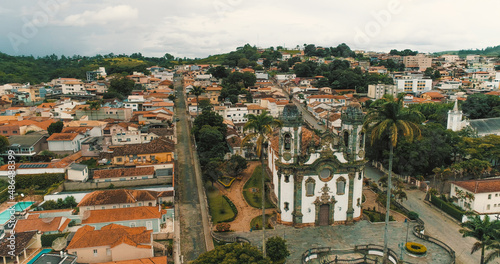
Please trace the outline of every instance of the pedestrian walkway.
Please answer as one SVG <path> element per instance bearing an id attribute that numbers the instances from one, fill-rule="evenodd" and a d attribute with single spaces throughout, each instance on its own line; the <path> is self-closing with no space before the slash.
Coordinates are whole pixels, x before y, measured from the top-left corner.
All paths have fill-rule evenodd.
<path id="1" fill-rule="evenodd" d="M 240 179 L 234 181 L 231 187 L 228 190 L 219 184 L 217 184 L 218 189 L 231 200 L 238 210 L 238 214 L 234 221 L 230 222 L 231 226 L 231 230 L 236 231 L 244 232 L 250 230 L 250 226 L 251 220 L 258 216 L 262 215 L 262 209 L 251 207 L 246 201 L 243 195 L 243 188 L 245 184 L 251 177 L 255 169 L 261 163 L 257 161 L 253 161 L 248 163 L 248 168 L 242 172 Z M 276 211 L 274 208 L 266 209 L 266 214 L 272 214 Z"/>
<path id="2" fill-rule="evenodd" d="M 266 237 L 278 236 L 283 237 L 287 240 L 287 244 L 291 254 L 287 259 L 287 263 L 300 263 L 302 254 L 307 250 L 318 247 L 330 247 L 336 249 L 352 249 L 357 245 L 363 245 L 370 244 L 383 245 L 384 223 L 370 223 L 367 221 L 361 221 L 351 225 L 324 226 L 318 227 L 296 228 L 287 226 L 279 225 L 273 230 L 266 230 Z M 399 244 L 404 243 L 408 231 L 408 241 L 420 243 L 427 247 L 429 253 L 424 257 L 413 257 L 406 254 L 403 250 L 403 260 L 412 263 L 450 264 L 451 259 L 447 252 L 440 247 L 432 243 L 424 241 L 414 236 L 411 231 L 414 224 L 391 222 L 389 225 L 389 247 L 399 254 L 400 254 Z M 237 232 L 225 235 L 241 236 L 249 239 L 253 245 L 261 247 L 262 243 L 262 231 L 255 231 L 253 232 Z"/>

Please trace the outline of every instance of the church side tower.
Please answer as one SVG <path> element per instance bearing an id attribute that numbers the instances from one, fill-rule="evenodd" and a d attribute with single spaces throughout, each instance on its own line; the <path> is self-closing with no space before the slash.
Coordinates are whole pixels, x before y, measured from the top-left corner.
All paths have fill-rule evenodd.
<path id="1" fill-rule="evenodd" d="M 291 102 L 284 107 L 281 118 L 283 125 L 280 130 L 279 141 L 279 152 L 280 162 L 284 164 L 291 164 L 296 163 L 299 155 L 300 155 L 301 141 L 302 117 L 300 112 L 298 108 Z"/>
<path id="2" fill-rule="evenodd" d="M 451 129 L 453 131 L 460 131 L 462 128 L 462 124 L 463 112 L 460 110 L 459 112 L 458 105 L 458 100 L 456 100 L 455 103 L 453 110 L 448 111 L 447 129 Z"/>
<path id="3" fill-rule="evenodd" d="M 344 155 L 348 161 L 360 161 L 364 159 L 365 153 L 365 136 L 362 130 L 363 120 L 363 115 L 362 108 L 360 104 L 356 102 L 353 102 L 343 110 L 341 116 L 342 123 L 341 126 L 341 134 L 343 141 L 343 151 Z"/>

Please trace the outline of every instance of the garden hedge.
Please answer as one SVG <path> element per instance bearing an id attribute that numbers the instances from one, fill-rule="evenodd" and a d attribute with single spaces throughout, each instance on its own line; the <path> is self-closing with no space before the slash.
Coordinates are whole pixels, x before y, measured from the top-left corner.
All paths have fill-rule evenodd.
<path id="1" fill-rule="evenodd" d="M 418 243 L 412 242 L 407 242 L 405 247 L 407 251 L 414 254 L 421 255 L 425 254 L 427 251 L 426 247 L 423 245 Z"/>
<path id="2" fill-rule="evenodd" d="M 433 195 L 431 197 L 431 203 L 454 218 L 461 222 L 464 214 L 465 214 L 465 212 L 460 210 L 449 204 L 445 202 L 439 198 Z"/>
<path id="3" fill-rule="evenodd" d="M 50 187 L 55 184 L 65 180 L 65 176 L 62 172 L 57 174 L 44 174 L 22 175 L 16 175 L 15 179 L 16 183 L 16 189 L 27 189 L 33 186 L 38 186 L 38 189 L 46 189 Z"/>
<path id="4" fill-rule="evenodd" d="M 227 196 L 223 195 L 221 196 L 227 201 L 231 208 L 234 214 L 234 215 L 232 218 L 222 221 L 219 222 L 230 222 L 235 221 L 233 220 L 237 217 L 238 211 L 235 205 L 234 204 Z"/>

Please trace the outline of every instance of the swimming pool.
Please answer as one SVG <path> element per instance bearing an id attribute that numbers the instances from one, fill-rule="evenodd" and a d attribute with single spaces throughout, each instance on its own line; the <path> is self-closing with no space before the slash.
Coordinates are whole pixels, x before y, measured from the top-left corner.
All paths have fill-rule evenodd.
<path id="1" fill-rule="evenodd" d="M 40 256 L 46 253 L 48 253 L 52 251 L 52 249 L 43 249 L 42 251 L 38 253 L 35 257 L 30 260 L 27 264 L 31 264 L 35 262 Z"/>
<path id="2" fill-rule="evenodd" d="M 15 209 L 15 212 L 18 212 L 23 211 L 29 208 L 34 202 L 19 202 L 14 205 L 9 208 L 11 208 Z M 10 218 L 11 217 L 11 213 L 10 209 L 8 209 L 0 213 L 0 225 L 4 225 Z"/>

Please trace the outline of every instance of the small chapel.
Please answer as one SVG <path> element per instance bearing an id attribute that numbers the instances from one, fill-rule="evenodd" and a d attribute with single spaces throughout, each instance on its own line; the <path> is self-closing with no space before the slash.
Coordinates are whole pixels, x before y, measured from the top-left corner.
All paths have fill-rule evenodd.
<path id="1" fill-rule="evenodd" d="M 292 103 L 286 104 L 280 117 L 283 124 L 281 128 L 275 130 L 270 139 L 270 146 L 267 151 L 268 157 L 268 170 L 272 178 L 272 194 L 278 206 L 278 216 L 277 221 L 282 224 L 298 227 L 313 226 L 321 226 L 350 223 L 360 220 L 362 216 L 361 204 L 362 200 L 363 174 L 365 163 L 365 136 L 362 129 L 364 115 L 360 103 L 353 102 L 342 109 L 341 116 L 342 122 L 340 132 L 336 133 L 328 131 L 318 135 L 304 126 L 301 111 Z"/>

